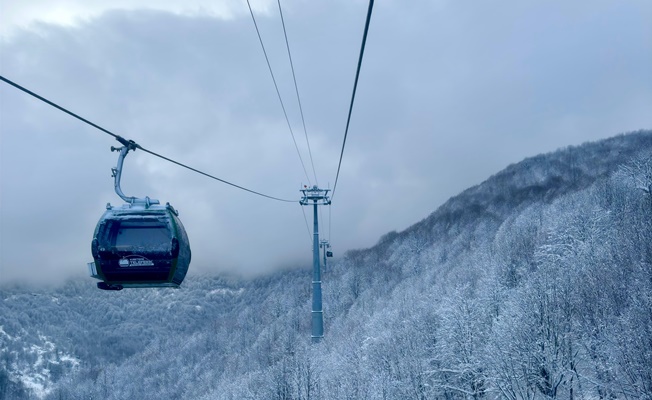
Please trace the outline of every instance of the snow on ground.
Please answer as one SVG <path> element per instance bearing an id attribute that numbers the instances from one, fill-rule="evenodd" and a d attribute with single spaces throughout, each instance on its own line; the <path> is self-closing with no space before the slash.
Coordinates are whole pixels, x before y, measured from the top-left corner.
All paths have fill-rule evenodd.
<path id="1" fill-rule="evenodd" d="M 217 289 L 214 289 L 207 294 L 212 295 L 240 295 L 244 292 L 244 288 L 241 288 L 237 290 L 226 288 L 221 288 Z"/>
<path id="2" fill-rule="evenodd" d="M 1 324 L 0 326 L 0 334 L 1 336 L 5 336 L 8 340 L 13 340 L 13 337 L 10 335 L 5 331 L 4 332 L 4 328 Z"/>
<path id="3" fill-rule="evenodd" d="M 54 342 L 53 342 L 46 336 L 38 333 L 38 342 L 22 348 L 22 354 L 18 359 L 13 362 L 9 371 L 9 379 L 14 382 L 20 382 L 25 388 L 29 390 L 34 397 L 42 399 L 52 392 L 55 386 L 51 376 L 50 366 L 65 363 L 69 364 L 73 368 L 78 367 L 80 363 L 78 359 L 66 353 L 59 353 Z M 9 340 L 14 342 L 18 341 L 21 337 L 13 337 L 4 331 L 3 327 L 0 325 L 0 337 L 5 337 Z"/>
<path id="4" fill-rule="evenodd" d="M 53 385 L 49 378 L 49 372 L 47 375 L 43 374 L 34 373 L 28 374 L 24 374 L 23 372 L 19 372 L 16 377 L 19 381 L 20 380 L 24 387 L 31 391 L 37 398 L 42 399 L 46 397 L 53 389 Z"/>

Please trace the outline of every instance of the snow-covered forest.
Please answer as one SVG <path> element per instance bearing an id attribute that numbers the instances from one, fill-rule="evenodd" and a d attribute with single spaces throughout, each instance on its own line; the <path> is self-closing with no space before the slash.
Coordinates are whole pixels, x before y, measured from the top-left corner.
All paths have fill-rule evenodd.
<path id="1" fill-rule="evenodd" d="M 318 346 L 310 342 L 310 259 L 304 269 L 287 271 L 248 281 L 206 276 L 188 278 L 179 290 L 149 289 L 106 292 L 97 290 L 93 279 L 71 281 L 57 288 L 37 290 L 16 286 L 0 288 L 0 399 L 566 399 L 652 399 L 652 131 L 641 131 L 530 158 L 508 168 L 446 202 L 429 216 L 402 232 L 387 233 L 373 248 L 350 251 L 323 270 L 325 338 Z"/>

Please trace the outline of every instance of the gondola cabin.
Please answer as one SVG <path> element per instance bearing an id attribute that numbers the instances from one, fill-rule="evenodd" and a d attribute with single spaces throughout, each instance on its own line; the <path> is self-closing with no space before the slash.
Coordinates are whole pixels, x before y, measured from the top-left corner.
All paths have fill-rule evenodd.
<path id="1" fill-rule="evenodd" d="M 92 241 L 91 249 L 94 262 L 89 264 L 90 276 L 102 280 L 97 284 L 98 288 L 108 290 L 119 290 L 123 288 L 141 287 L 178 287 L 182 282 L 188 270 L 191 258 L 191 253 L 188 237 L 175 209 L 168 204 L 165 206 L 136 203 L 115 207 L 109 204 L 106 211 L 97 224 Z"/>
<path id="2" fill-rule="evenodd" d="M 91 250 L 94 261 L 88 264 L 90 276 L 103 281 L 96 284 L 99 289 L 108 290 L 120 290 L 124 288 L 167 287 L 179 287 L 187 273 L 191 258 L 191 253 L 188 237 L 175 209 L 168 202 L 165 207 L 160 205 L 159 201 L 148 197 L 143 198 L 129 197 L 123 194 L 120 183 L 124 160 L 128 152 L 140 148 L 137 144 L 117 136 L 116 139 L 124 146 L 120 148 L 111 147 L 111 151 L 119 151 L 117 166 L 112 169 L 116 194 L 127 203 L 118 208 L 107 204 L 107 209 L 96 226 L 91 244 Z"/>

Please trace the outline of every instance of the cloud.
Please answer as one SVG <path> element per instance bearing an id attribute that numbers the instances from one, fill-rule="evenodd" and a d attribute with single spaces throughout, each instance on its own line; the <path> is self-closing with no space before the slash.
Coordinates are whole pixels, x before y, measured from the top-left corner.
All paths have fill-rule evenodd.
<path id="1" fill-rule="evenodd" d="M 129 11 L 150 10 L 163 11 L 177 15 L 195 17 L 204 17 L 208 16 L 220 19 L 231 19 L 248 12 L 246 3 L 226 0 L 216 1 L 188 0 L 184 1 L 172 0 L 141 0 L 136 3 L 128 0 L 59 0 L 55 1 L 43 0 L 31 0 L 27 2 L 3 2 L 0 7 L 2 11 L 0 15 L 0 36 L 12 36 L 22 29 L 30 30 L 37 28 L 39 24 L 50 24 L 69 27 L 79 27 L 99 17 L 106 12 L 112 10 L 125 10 Z M 270 0 L 252 1 L 252 8 L 260 13 L 269 13 L 274 3 Z"/>
<path id="2" fill-rule="evenodd" d="M 652 125 L 649 107 L 652 103 L 650 28 L 646 18 L 652 7 L 646 2 L 551 2 L 533 5 L 512 1 L 499 5 L 421 1 L 376 3 L 329 230 L 326 208 L 321 232 L 329 233 L 337 255 L 350 248 L 372 245 L 386 231 L 400 230 L 425 217 L 448 198 L 527 156 Z M 141 10 L 117 3 L 47 3 L 84 18 L 71 25 L 26 8 L 13 5 L 8 19 L 23 27 L 2 38 L 2 74 L 114 132 L 134 140 L 149 149 L 248 188 L 275 196 L 299 200 L 299 188 L 307 182 L 284 118 L 245 4 L 224 2 L 209 11 L 199 3 L 172 2 L 145 4 Z M 93 229 L 107 202 L 118 203 L 109 174 L 118 157 L 108 149 L 118 144 L 110 137 L 2 83 L 0 90 L 0 282 L 21 279 L 48 281 L 85 273 Z M 300 205 L 274 202 L 221 184 L 136 150 L 127 157 L 122 187 L 127 195 L 150 196 L 178 207 L 193 247 L 192 273 L 230 272 L 247 276 L 286 267 L 311 265 L 311 243 Z M 333 187 L 366 11 L 366 1 L 317 3 L 297 0 L 282 3 L 319 185 Z M 280 24 L 274 2 L 253 2 L 297 142 L 312 181 L 309 161 Z M 310 227 L 312 210 L 305 209 Z"/>

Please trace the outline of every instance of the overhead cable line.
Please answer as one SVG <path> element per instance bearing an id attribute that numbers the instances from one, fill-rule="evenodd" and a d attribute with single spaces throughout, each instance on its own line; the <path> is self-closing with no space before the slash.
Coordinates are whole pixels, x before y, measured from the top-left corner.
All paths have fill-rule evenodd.
<path id="1" fill-rule="evenodd" d="M 230 182 L 207 173 L 184 164 L 169 158 L 147 149 L 136 143 L 134 141 L 128 140 L 100 126 L 37 94 L 14 82 L 0 75 L 1 80 L 63 112 L 101 131 L 113 137 L 123 145 L 132 147 L 134 149 L 139 149 L 145 152 L 162 159 L 207 177 L 250 193 L 258 195 L 267 198 L 283 202 L 296 203 L 296 200 L 289 200 L 267 195 L 241 186 Z"/>
<path id="2" fill-rule="evenodd" d="M 70 111 L 56 104 L 37 94 L 14 82 L 0 75 L 0 80 L 1 80 L 18 89 L 44 102 L 57 109 L 74 117 L 89 125 L 94 127 L 99 130 L 119 140 L 120 136 L 113 133 Z"/>
<path id="3" fill-rule="evenodd" d="M 267 198 L 283 202 L 294 203 L 298 202 L 295 200 L 291 200 L 279 198 L 261 193 L 238 185 L 219 178 L 186 165 L 144 148 L 137 146 L 143 151 L 167 161 L 195 172 L 218 181 L 253 194 L 255 194 Z"/>
<path id="4" fill-rule="evenodd" d="M 302 166 L 307 179 L 310 183 L 310 180 L 304 162 L 298 147 L 290 122 L 278 87 L 267 53 L 252 9 L 249 0 L 247 2 L 252 19 L 264 54 L 278 97 L 286 120 L 290 133 Z"/>
<path id="5" fill-rule="evenodd" d="M 354 102 L 360 72 L 361 68 L 367 36 L 373 7 L 374 0 L 370 0 L 366 20 L 363 36 L 357 68 L 350 104 L 344 136 L 336 177 L 332 193 L 331 194 L 331 201 L 333 199 L 337 185 L 339 175 L 345 146 Z"/>
<path id="6" fill-rule="evenodd" d="M 298 89 L 293 61 L 291 55 L 289 43 L 285 24 L 282 10 L 280 0 L 277 0 L 280 15 L 283 28 L 284 35 L 289 59 L 294 83 L 295 90 L 299 107 L 304 132 L 307 145 L 312 168 L 313 173 L 315 180 L 315 184 L 318 185 L 318 181 L 315 168 L 312 154 L 310 144 L 308 137 L 302 105 Z"/>

